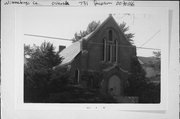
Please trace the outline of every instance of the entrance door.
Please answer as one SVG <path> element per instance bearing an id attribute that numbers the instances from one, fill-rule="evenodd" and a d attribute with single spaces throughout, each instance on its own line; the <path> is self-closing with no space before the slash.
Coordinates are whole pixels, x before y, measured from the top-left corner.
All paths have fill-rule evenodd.
<path id="1" fill-rule="evenodd" d="M 114 76 L 110 77 L 108 86 L 108 90 L 109 94 L 113 96 L 114 97 L 120 96 L 121 88 L 121 83 L 119 77 L 115 76 L 117 75 L 112 75 Z"/>

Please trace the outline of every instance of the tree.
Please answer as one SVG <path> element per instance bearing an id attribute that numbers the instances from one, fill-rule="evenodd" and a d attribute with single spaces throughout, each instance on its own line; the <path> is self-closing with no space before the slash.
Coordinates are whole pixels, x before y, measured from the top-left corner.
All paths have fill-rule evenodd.
<path id="1" fill-rule="evenodd" d="M 99 24 L 100 26 L 100 21 L 96 22 L 97 21 L 91 21 L 93 22 L 89 23 L 87 29 L 84 31 L 80 31 L 79 33 L 75 33 L 74 35 L 73 42 L 75 42 L 79 40 L 92 32 L 96 29 Z"/>
<path id="2" fill-rule="evenodd" d="M 96 22 L 97 21 L 92 21 L 92 22 L 88 24 L 87 31 L 86 29 L 87 34 L 89 34 L 94 31 L 97 27 L 99 24 L 100 26 L 100 21 Z"/>
<path id="3" fill-rule="evenodd" d="M 146 80 L 145 73 L 145 72 L 138 61 L 137 58 L 133 58 L 131 63 L 132 71 L 131 69 L 131 74 L 128 80 L 129 84 L 129 85 L 125 90 L 125 94 L 128 96 L 137 96 L 139 99 L 139 103 L 159 103 L 160 101 L 160 84 L 155 84 Z"/>
<path id="4" fill-rule="evenodd" d="M 131 73 L 129 78 L 128 81 L 129 86 L 127 87 L 125 91 L 126 93 L 126 95 L 131 96 L 137 96 L 139 97 L 141 95 L 142 89 L 145 85 L 146 84 L 145 77 L 145 72 L 138 61 L 137 58 L 133 58 L 131 61 L 131 68 L 132 66 L 131 71 Z"/>
<path id="5" fill-rule="evenodd" d="M 25 102 L 38 102 L 43 100 L 43 98 L 47 96 L 47 87 L 50 80 L 51 76 L 53 72 L 53 67 L 61 63 L 61 59 L 62 59 L 54 50 L 53 44 L 45 42 L 40 45 L 42 46 L 37 46 L 35 45 L 32 47 L 24 45 L 24 53 L 26 61 L 26 65 L 24 65 L 24 94 Z M 26 55 L 28 55 L 28 58 L 26 58 Z"/>
<path id="6" fill-rule="evenodd" d="M 43 68 L 47 69 L 51 69 L 53 67 L 57 65 L 61 62 L 61 57 L 59 57 L 58 52 L 57 54 L 54 50 L 53 44 L 45 42 L 40 45 L 42 46 L 38 46 L 34 45 L 33 47 L 27 46 L 25 44 L 24 49 L 25 47 L 24 52 L 25 52 L 24 55 L 29 55 L 29 59 L 28 57 L 27 60 L 30 68 L 31 67 L 35 69 Z"/>
<path id="7" fill-rule="evenodd" d="M 124 22 L 120 24 L 119 23 L 119 27 L 121 31 L 122 31 L 126 38 L 129 42 L 133 43 L 133 39 L 131 39 L 135 36 L 134 35 L 133 33 L 125 33 L 129 30 L 129 26 L 126 26 L 128 25 Z"/>
<path id="8" fill-rule="evenodd" d="M 153 53 L 156 58 L 160 58 L 161 56 L 161 52 L 159 51 L 153 51 Z"/>
<path id="9" fill-rule="evenodd" d="M 100 25 L 100 21 L 96 22 L 97 21 L 93 21 L 89 23 L 86 30 L 84 31 L 80 31 L 78 34 L 77 31 L 74 35 L 73 42 L 75 42 L 86 36 L 94 31 L 95 31 L 96 28 Z M 122 32 L 125 36 L 127 40 L 133 44 L 133 40 L 134 34 L 132 33 L 128 33 L 126 32 L 130 29 L 129 28 L 125 22 L 124 22 L 120 24 L 119 23 L 119 27 Z"/>
<path id="10" fill-rule="evenodd" d="M 29 46 L 31 45 L 24 45 L 24 57 L 26 57 L 32 55 L 33 49 Z"/>
<path id="11" fill-rule="evenodd" d="M 154 62 L 151 62 L 151 64 L 154 68 L 155 70 L 159 71 L 160 74 L 161 63 L 160 59 L 161 61 L 161 52 L 159 51 L 153 51 L 154 56 L 155 60 Z"/>

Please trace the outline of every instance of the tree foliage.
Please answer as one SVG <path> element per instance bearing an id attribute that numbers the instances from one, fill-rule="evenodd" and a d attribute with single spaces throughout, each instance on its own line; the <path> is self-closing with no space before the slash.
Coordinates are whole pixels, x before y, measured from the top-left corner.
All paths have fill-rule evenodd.
<path id="1" fill-rule="evenodd" d="M 124 22 L 120 24 L 119 23 L 119 27 L 122 32 L 125 36 L 128 41 L 132 43 L 133 43 L 134 34 L 132 33 L 127 33 L 129 30 L 129 26 L 126 26 L 128 25 Z"/>
<path id="2" fill-rule="evenodd" d="M 153 66 L 155 70 L 160 72 L 158 73 L 160 73 L 161 65 L 161 52 L 159 51 L 153 51 L 154 56 L 155 60 L 154 62 L 151 62 L 152 68 Z"/>
<path id="3" fill-rule="evenodd" d="M 83 81 L 86 81 L 86 85 L 85 87 L 80 84 L 74 83 L 74 78 L 70 72 L 65 69 L 67 68 L 57 68 L 53 74 L 53 77 L 51 83 L 50 81 L 49 90 L 50 91 L 49 94 L 50 94 L 46 101 L 46 102 L 55 103 L 64 103 L 62 102 L 69 103 L 102 103 L 115 102 L 115 100 L 109 95 L 105 95 L 101 93 L 99 89 L 100 87 L 100 81 L 102 78 L 102 74 L 99 72 L 91 72 L 85 71 L 81 77 L 82 82 Z M 62 72 L 63 74 L 63 75 L 61 74 Z M 62 80 L 59 80 L 60 79 Z"/>
<path id="4" fill-rule="evenodd" d="M 25 102 L 29 102 L 33 101 L 35 102 L 42 101 L 42 97 L 43 98 L 47 96 L 47 87 L 50 80 L 51 76 L 53 72 L 53 67 L 61 63 L 61 57 L 59 57 L 58 53 L 55 52 L 54 49 L 53 45 L 50 43 L 45 42 L 40 45 L 42 46 L 37 46 L 35 45 L 32 47 L 24 45 L 24 56 L 26 61 L 24 67 L 24 99 Z M 36 97 L 38 96 L 39 98 Z"/>
<path id="5" fill-rule="evenodd" d="M 99 88 L 99 80 L 95 79 L 100 79 L 101 75 L 98 73 L 87 73 L 85 78 L 84 76 L 84 80 L 89 80 L 89 83 L 93 84 L 88 86 L 90 87 L 88 88 L 84 88 L 79 85 L 73 83 L 73 77 L 71 73 L 67 69 L 67 67 L 63 67 L 53 68 L 55 66 L 60 63 L 62 58 L 54 51 L 54 48 L 52 44 L 44 42 L 39 46 L 34 45 L 33 47 L 28 46 L 24 45 L 24 56 L 26 60 L 26 64 L 24 66 L 24 102 L 29 103 L 27 102 L 40 103 L 59 103 L 64 102 L 68 103 L 72 102 L 77 103 L 87 103 L 91 102 L 95 103 L 106 102 L 114 102 L 114 99 L 110 96 L 104 95 L 100 93 Z M 98 85 L 94 85 L 94 83 L 96 84 Z"/>
<path id="6" fill-rule="evenodd" d="M 111 102 L 114 100 L 110 97 L 105 95 L 100 94 L 99 90 L 97 89 L 99 85 L 96 85 L 92 88 L 95 90 L 91 90 L 91 88 L 86 88 L 78 87 L 77 85 L 73 84 L 73 78 L 72 74 L 68 71 L 66 67 L 52 68 L 55 66 L 60 63 L 62 58 L 54 51 L 54 48 L 52 44 L 44 42 L 39 46 L 34 45 L 33 47 L 28 46 L 24 44 L 24 56 L 26 60 L 26 64 L 24 66 L 24 102 L 43 103 L 51 103 L 72 102 L 77 102 L 75 103 L 82 102 L 80 103 L 87 102 Z M 86 74 L 86 79 L 88 80 L 92 80 L 89 82 L 93 83 L 97 83 L 95 79 L 99 78 L 100 77 L 99 73 L 91 74 L 87 73 L 89 74 Z"/>
<path id="7" fill-rule="evenodd" d="M 138 58 L 134 58 L 131 63 L 132 71 L 131 69 L 131 74 L 128 80 L 129 84 L 129 85 L 126 89 L 125 91 L 126 95 L 131 96 L 137 96 L 139 99 L 139 103 L 160 103 L 160 84 L 155 84 L 151 82 L 149 82 L 146 80 L 145 73 L 144 69 L 143 69 L 137 59 Z"/>
<path id="8" fill-rule="evenodd" d="M 47 102 L 56 103 L 64 103 L 62 102 L 69 103 L 111 103 L 116 102 L 111 95 L 106 95 L 101 93 L 100 88 L 100 81 L 102 78 L 102 74 L 99 72 L 91 72 L 85 71 L 82 76 L 81 79 L 81 80 L 86 81 L 86 85 L 87 84 L 84 88 L 82 85 L 77 84 L 73 84 L 71 78 L 70 73 L 69 75 L 67 71 L 66 73 L 68 74 L 62 76 L 63 80 L 59 80 L 59 78 L 53 80 L 50 87 L 52 92 L 51 92 L 49 97 L 47 100 Z M 57 69 L 57 78 L 59 74 L 58 72 L 60 72 Z M 66 83 L 67 81 L 72 82 L 70 83 Z M 60 84 L 65 84 L 64 83 L 69 85 L 62 85 Z M 63 69 L 58 69 L 61 70 Z M 69 79 L 71 80 L 66 80 Z"/>
<path id="9" fill-rule="evenodd" d="M 96 71 L 90 72 L 88 71 L 84 71 L 82 77 L 81 78 L 82 80 L 86 80 L 87 84 L 87 87 L 90 88 L 96 89 L 100 89 L 101 85 L 102 84 L 100 84 L 103 78 L 103 74 L 100 72 Z"/>
<path id="10" fill-rule="evenodd" d="M 159 51 L 153 51 L 154 56 L 157 58 L 161 58 L 161 52 Z"/>
<path id="11" fill-rule="evenodd" d="M 139 96 L 141 92 L 142 89 L 141 88 L 144 84 L 145 86 L 146 81 L 145 83 L 145 72 L 142 68 L 140 64 L 137 59 L 138 58 L 133 58 L 131 62 L 131 74 L 128 80 L 129 84 L 129 87 L 128 85 L 126 92 L 127 90 L 126 94 L 129 96 Z"/>
<path id="12" fill-rule="evenodd" d="M 84 31 L 80 31 L 78 34 L 77 31 L 74 35 L 73 42 L 75 42 L 86 36 L 95 30 L 98 26 L 99 24 L 100 26 L 100 21 L 96 22 L 97 21 L 92 21 L 92 22 L 88 24 L 87 29 Z"/>

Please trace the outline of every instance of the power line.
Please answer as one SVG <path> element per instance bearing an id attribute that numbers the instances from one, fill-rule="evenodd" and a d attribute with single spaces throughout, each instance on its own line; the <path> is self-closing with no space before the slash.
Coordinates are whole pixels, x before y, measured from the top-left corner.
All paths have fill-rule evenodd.
<path id="1" fill-rule="evenodd" d="M 158 30 L 155 34 L 142 44 L 140 47 L 144 46 L 146 44 L 154 38 L 161 30 Z"/>
<path id="2" fill-rule="evenodd" d="M 153 48 L 141 47 L 135 47 L 141 49 L 154 50 L 160 50 L 162 49 Z"/>
<path id="3" fill-rule="evenodd" d="M 23 34 L 27 36 L 40 37 L 53 39 L 64 40 L 69 41 L 73 41 L 70 39 L 61 38 L 53 37 L 45 36 L 39 35 L 27 34 Z M 159 50 L 161 49 L 151 48 L 144 47 L 140 46 L 142 47 L 135 47 L 139 49 L 152 50 Z M 125 47 L 130 47 L 134 48 L 134 46 L 120 45 L 111 44 L 111 46 Z M 89 42 L 89 44 L 94 44 L 101 45 L 105 45 L 103 43 Z"/>
<path id="4" fill-rule="evenodd" d="M 74 41 L 72 39 L 68 39 L 62 38 L 52 37 L 39 35 L 27 34 L 23 34 L 27 36 L 40 37 L 53 39 L 63 40 L 70 41 Z"/>

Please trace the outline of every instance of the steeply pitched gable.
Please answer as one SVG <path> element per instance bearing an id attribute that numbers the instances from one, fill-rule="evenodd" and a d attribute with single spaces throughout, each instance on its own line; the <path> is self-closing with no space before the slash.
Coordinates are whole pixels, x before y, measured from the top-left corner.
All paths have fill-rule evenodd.
<path id="1" fill-rule="evenodd" d="M 120 29 L 118 24 L 113 17 L 112 14 L 109 14 L 109 17 L 106 19 L 99 25 L 97 27 L 94 31 L 83 38 L 81 39 L 88 40 L 100 30 L 103 26 L 107 24 L 108 21 L 112 21 L 114 23 L 118 30 L 121 34 L 125 40 L 123 41 L 130 45 L 132 45 L 127 39 L 124 34 Z"/>
<path id="2" fill-rule="evenodd" d="M 99 25 L 97 27 L 94 31 L 84 37 L 78 41 L 75 42 L 71 45 L 65 49 L 61 52 L 60 51 L 60 56 L 64 58 L 63 59 L 60 65 L 60 66 L 65 65 L 71 63 L 76 56 L 80 53 L 81 49 L 81 41 L 84 40 L 88 40 L 100 30 L 109 20 L 113 21 L 113 22 L 118 27 L 119 33 L 120 31 L 126 41 L 124 42 L 127 42 L 130 46 L 131 44 L 126 38 L 120 29 L 119 26 L 111 14 L 110 14 L 108 18 L 105 20 Z"/>

